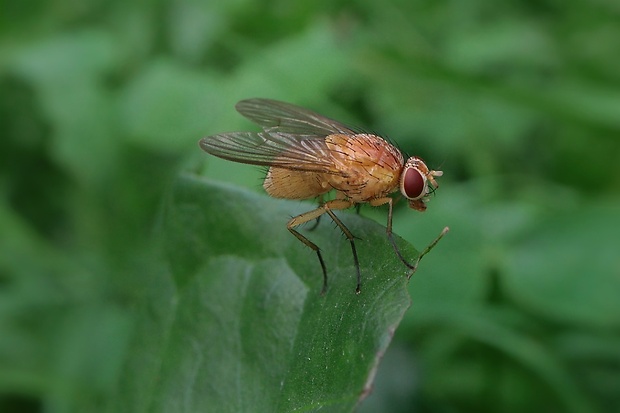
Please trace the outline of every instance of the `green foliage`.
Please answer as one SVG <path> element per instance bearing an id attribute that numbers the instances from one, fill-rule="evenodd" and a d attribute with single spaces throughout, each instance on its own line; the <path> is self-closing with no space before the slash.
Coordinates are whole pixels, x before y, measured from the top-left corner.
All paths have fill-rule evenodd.
<path id="1" fill-rule="evenodd" d="M 395 337 L 378 370 L 373 394 L 359 406 L 359 411 L 615 411 L 620 404 L 619 267 L 620 107 L 620 16 L 614 2 L 382 1 L 201 1 L 119 2 L 36 1 L 4 3 L 0 15 L 0 411 L 209 411 L 205 404 L 216 393 L 220 411 L 287 411 L 303 408 L 350 412 L 371 381 L 378 357 Z M 384 237 L 385 208 L 362 208 L 361 216 L 339 214 L 357 235 L 364 275 L 363 294 L 355 296 L 350 245 L 326 219 L 311 235 L 325 251 L 331 285 L 326 297 L 319 296 L 321 279 L 315 256 L 285 230 L 286 218 L 311 207 L 306 203 L 282 202 L 213 182 L 222 181 L 260 191 L 262 170 L 207 157 L 197 146 L 199 137 L 219 132 L 254 128 L 233 110 L 234 102 L 247 97 L 270 97 L 303 105 L 340 120 L 380 132 L 445 174 L 424 215 L 397 204 L 393 230 L 420 249 L 446 225 L 452 230 L 426 258 L 408 286 L 413 305 L 408 311 L 403 268 Z M 402 241 L 408 257 L 416 252 Z"/>
<path id="2" fill-rule="evenodd" d="M 293 411 L 351 411 L 371 383 L 370 379 L 410 301 L 407 291 L 404 267 L 393 259 L 394 251 L 387 241 L 383 227 L 354 215 L 344 221 L 364 240 L 358 242 L 363 276 L 362 293 L 355 294 L 355 271 L 348 242 L 334 242 L 335 230 L 324 223 L 310 235 L 323 246 L 330 276 L 328 293 L 321 297 L 322 276 L 317 257 L 298 242 L 292 243 L 284 226 L 287 215 L 308 209 L 310 205 L 275 201 L 264 196 L 215 185 L 191 176 L 183 176 L 175 183 L 165 209 L 160 231 L 163 252 L 152 257 L 162 269 L 149 278 L 157 287 L 147 296 L 138 320 L 138 325 L 150 327 L 139 332 L 137 341 L 128 354 L 129 364 L 121 386 L 123 391 L 115 411 Z M 274 225 L 273 217 L 279 217 L 282 225 Z M 151 309 L 152 305 L 160 308 L 155 314 Z M 132 389 L 140 389 L 138 397 Z M 146 388 L 143 383 L 155 383 Z"/>

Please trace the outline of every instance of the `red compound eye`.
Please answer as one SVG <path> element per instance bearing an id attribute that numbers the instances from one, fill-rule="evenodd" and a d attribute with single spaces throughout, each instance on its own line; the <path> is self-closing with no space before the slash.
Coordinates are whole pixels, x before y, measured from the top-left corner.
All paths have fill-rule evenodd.
<path id="1" fill-rule="evenodd" d="M 406 169 L 404 174 L 401 189 L 403 195 L 410 199 L 417 199 L 425 195 L 426 180 L 424 176 L 416 168 L 410 167 Z"/>

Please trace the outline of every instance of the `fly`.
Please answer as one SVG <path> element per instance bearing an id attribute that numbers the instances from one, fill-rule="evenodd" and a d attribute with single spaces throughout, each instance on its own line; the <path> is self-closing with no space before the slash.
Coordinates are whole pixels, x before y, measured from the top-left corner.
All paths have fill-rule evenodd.
<path id="1" fill-rule="evenodd" d="M 398 258 L 411 270 L 409 277 L 415 272 L 420 261 L 448 231 L 447 226 L 435 240 L 424 249 L 413 264 L 407 261 L 398 248 L 392 232 L 393 199 L 390 194 L 399 190 L 408 201 L 410 208 L 425 212 L 429 194 L 439 188 L 434 178 L 442 176 L 442 171 L 430 170 L 420 157 L 414 156 L 406 159 L 397 148 L 378 135 L 358 132 L 343 124 L 298 106 L 274 100 L 257 98 L 239 101 L 235 107 L 239 113 L 261 127 L 262 132 L 237 132 L 223 133 L 203 138 L 199 142 L 200 148 L 213 155 L 231 161 L 269 167 L 262 187 L 271 197 L 299 200 L 321 197 L 325 194 L 335 189 L 335 198 L 324 202 L 320 201 L 318 208 L 293 217 L 287 224 L 287 229 L 304 244 L 316 252 L 322 269 L 323 277 L 322 295 L 327 290 L 327 272 L 320 248 L 297 230 L 298 226 L 327 214 L 342 231 L 350 242 L 357 276 L 356 294 L 361 291 L 361 273 L 353 235 L 333 211 L 346 209 L 364 203 L 374 206 L 388 205 L 387 236 Z"/>

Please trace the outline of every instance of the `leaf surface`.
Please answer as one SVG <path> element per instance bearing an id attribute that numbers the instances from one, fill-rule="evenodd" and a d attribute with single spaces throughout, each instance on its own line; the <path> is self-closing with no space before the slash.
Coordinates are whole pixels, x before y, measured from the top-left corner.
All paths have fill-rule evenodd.
<path id="1" fill-rule="evenodd" d="M 322 248 L 328 270 L 329 286 L 327 293 L 321 297 L 322 274 L 317 256 L 286 230 L 288 217 L 316 207 L 310 203 L 288 202 L 215 184 L 195 176 L 184 175 L 175 183 L 163 215 L 162 230 L 164 253 L 159 256 L 165 269 L 144 314 L 143 329 L 133 350 L 141 355 L 129 363 L 127 388 L 142 387 L 137 383 L 152 383 L 152 387 L 129 404 L 147 411 L 216 411 L 220 412 L 267 411 L 351 411 L 370 390 L 375 370 L 410 302 L 405 271 L 386 238 L 384 226 L 345 211 L 338 214 L 356 236 L 363 280 L 361 295 L 355 295 L 355 271 L 349 243 L 325 217 L 315 231 L 301 230 Z M 416 253 L 410 246 L 402 245 L 404 254 L 413 259 Z M 157 313 L 147 309 L 156 306 Z"/>

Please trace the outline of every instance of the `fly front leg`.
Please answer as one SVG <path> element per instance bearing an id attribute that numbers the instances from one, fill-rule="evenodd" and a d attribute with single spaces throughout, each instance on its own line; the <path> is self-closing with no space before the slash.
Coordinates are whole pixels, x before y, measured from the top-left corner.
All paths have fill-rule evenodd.
<path id="1" fill-rule="evenodd" d="M 417 262 L 413 265 L 408 262 L 403 256 L 398 247 L 394 238 L 392 230 L 393 201 L 393 198 L 389 197 L 380 198 L 374 199 L 369 202 L 371 206 L 380 206 L 388 203 L 388 215 L 386 229 L 387 236 L 389 240 L 392 245 L 395 252 L 399 259 L 410 269 L 414 272 L 421 257 L 418 258 Z"/>
<path id="2" fill-rule="evenodd" d="M 322 295 L 326 292 L 327 286 L 327 273 L 325 264 L 321 254 L 320 248 L 294 228 L 312 220 L 317 219 L 327 212 L 334 221 L 351 241 L 357 271 L 358 281 L 358 285 L 356 291 L 359 292 L 360 278 L 359 264 L 356 251 L 353 242 L 353 236 L 346 226 L 336 217 L 332 210 L 346 209 L 352 205 L 352 201 L 336 199 L 326 202 L 317 208 L 292 218 L 287 225 L 288 230 L 298 239 L 307 246 L 316 252 L 322 268 L 323 276 L 323 285 L 321 293 Z"/>
<path id="3" fill-rule="evenodd" d="M 416 270 L 419 263 L 423 256 L 425 256 L 439 241 L 448 231 L 449 233 L 449 227 L 446 226 L 436 238 L 420 253 L 414 267 L 415 267 L 412 272 L 408 275 L 408 279 L 410 279 L 413 274 Z"/>
<path id="4" fill-rule="evenodd" d="M 421 260 L 439 241 L 448 231 L 449 227 L 445 227 L 436 239 L 431 242 L 418 256 L 414 263 L 412 264 L 407 261 L 402 254 L 399 249 L 394 238 L 392 230 L 393 202 L 393 198 L 389 197 L 380 198 L 374 199 L 369 202 L 371 206 L 380 206 L 388 203 L 388 216 L 386 228 L 387 237 L 392 245 L 395 252 L 398 257 L 411 271 L 408 276 L 408 280 L 415 273 Z"/>

